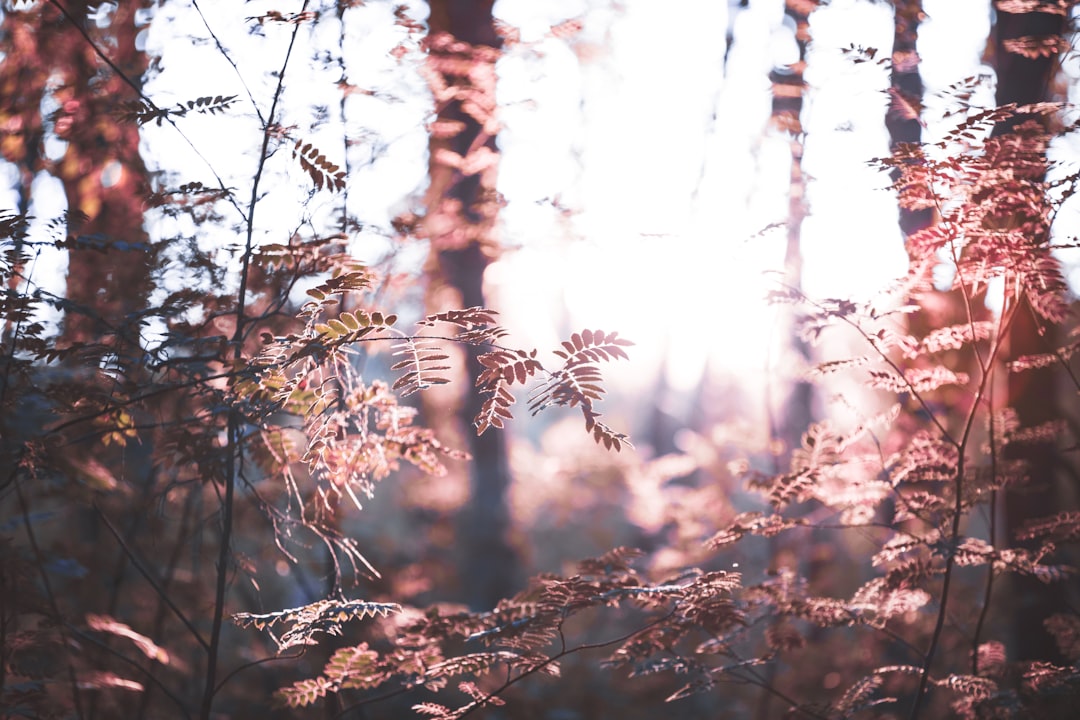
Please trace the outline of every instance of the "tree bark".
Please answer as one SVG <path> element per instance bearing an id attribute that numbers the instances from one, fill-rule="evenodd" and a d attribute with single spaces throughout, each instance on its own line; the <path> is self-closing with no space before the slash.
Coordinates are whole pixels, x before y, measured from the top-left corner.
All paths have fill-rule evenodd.
<path id="1" fill-rule="evenodd" d="M 436 127 L 447 132 L 434 132 L 430 144 L 430 184 L 426 199 L 427 211 L 424 229 L 432 245 L 427 268 L 433 284 L 451 289 L 462 307 L 486 306 L 482 280 L 498 246 L 493 232 L 500 199 L 495 188 L 497 161 L 495 106 L 495 64 L 501 44 L 492 15 L 493 0 L 429 0 L 429 77 L 435 96 L 437 114 Z M 470 347 L 467 354 L 467 388 L 461 412 L 471 455 L 469 499 L 458 517 L 455 548 L 462 600 L 475 609 L 489 608 L 518 588 L 520 572 L 515 551 L 509 542 L 510 518 L 507 495 L 511 478 L 507 445 L 503 434 L 491 430 L 478 437 L 470 423 L 484 401 L 470 381 L 481 372 L 478 348 Z M 447 308 L 429 307 L 433 313 Z"/>
<path id="2" fill-rule="evenodd" d="M 1028 104 L 1048 99 L 1050 84 L 1057 62 L 1056 54 L 1029 58 L 1006 49 L 1007 40 L 1025 37 L 1061 37 L 1066 28 L 1063 16 L 1035 12 L 1015 14 L 998 11 L 992 41 L 993 62 L 998 76 L 996 102 L 1000 105 L 1011 103 Z M 1066 593 L 1060 585 L 1043 583 L 1031 577 L 1013 575 L 1009 578 L 1014 656 L 1018 660 L 1044 660 L 1064 662 L 1055 643 L 1043 625 L 1048 615 L 1065 610 Z M 1007 492 L 1004 512 L 1007 537 L 1011 541 L 1019 528 L 1032 519 L 1050 515 L 1059 510 L 1056 477 L 1062 466 L 1062 457 L 1052 444 L 1016 446 L 1010 449 L 1010 457 L 1025 461 L 1029 478 L 1027 485 Z M 1062 408 L 1057 405 L 1059 375 L 1054 367 L 1008 375 L 1008 405 L 1014 409 L 1022 427 L 1031 427 L 1063 418 Z M 1008 349 L 1011 360 L 1026 354 L 1046 352 L 1055 342 L 1059 329 L 1037 321 L 1026 298 L 1022 295 L 1008 338 Z M 1037 216 L 1033 213 L 1028 219 L 1035 231 L 1034 243 L 1048 245 L 1050 227 L 1045 213 Z M 1019 123 L 1033 118 L 1018 116 L 996 128 L 993 134 L 999 138 L 1012 132 Z"/>
<path id="3" fill-rule="evenodd" d="M 69 214 L 69 258 L 63 338 L 66 342 L 98 343 L 107 335 L 114 350 L 121 344 L 138 344 L 138 327 L 130 315 L 143 308 L 150 288 L 148 237 L 143 228 L 143 200 L 147 188 L 146 169 L 139 153 L 138 126 L 117 120 L 112 113 L 119 99 L 135 99 L 130 86 L 103 62 L 82 32 L 86 32 L 128 78 L 138 84 L 146 67 L 145 55 L 136 49 L 134 14 L 139 7 L 135 2 L 113 5 L 104 28 L 88 17 L 91 3 L 84 0 L 65 4 L 66 16 L 54 4 L 44 3 L 26 11 L 6 12 L 3 29 L 17 52 L 7 54 L 0 72 L 4 101 L 0 111 L 18 131 L 5 137 L 2 155 L 20 169 L 20 211 L 29 210 L 30 183 L 40 170 L 48 170 L 63 183 Z M 44 155 L 42 145 L 50 122 L 55 136 L 68 144 L 63 155 L 53 162 Z M 41 118 L 42 100 L 50 95 L 59 108 L 50 118 Z"/>

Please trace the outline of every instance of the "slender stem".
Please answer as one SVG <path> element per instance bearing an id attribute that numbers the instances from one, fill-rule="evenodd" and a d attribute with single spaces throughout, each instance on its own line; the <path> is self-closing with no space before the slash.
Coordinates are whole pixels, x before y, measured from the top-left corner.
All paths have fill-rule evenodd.
<path id="1" fill-rule="evenodd" d="M 476 701 L 456 718 L 460 720 L 487 705 L 493 698 L 497 697 L 510 687 L 523 679 L 540 671 L 564 657 L 581 651 L 604 648 L 616 644 L 625 642 L 642 633 L 666 621 L 675 615 L 675 609 L 640 628 L 613 639 L 594 643 L 584 643 L 572 648 L 565 648 L 565 638 L 559 652 L 540 663 L 525 670 L 504 682 L 500 687 L 488 693 L 482 698 Z M 560 638 L 562 636 L 560 626 Z"/>
<path id="2" fill-rule="evenodd" d="M 224 606 L 229 574 L 228 570 L 232 535 L 236 461 L 236 452 L 240 442 L 239 417 L 235 411 L 230 411 L 228 423 L 228 451 L 226 465 L 225 492 L 221 507 L 222 526 L 217 565 L 215 600 L 210 641 L 207 649 L 208 653 L 204 691 L 200 713 L 201 720 L 210 720 L 213 697 L 217 689 L 216 671 L 220 650 L 221 629 L 224 615 Z"/>
<path id="3" fill-rule="evenodd" d="M 161 110 L 148 96 L 143 93 L 141 86 L 129 77 L 113 62 L 90 36 L 82 25 L 67 9 L 59 0 L 48 0 L 83 37 L 97 56 L 109 67 L 111 71 L 135 92 L 137 96 L 153 110 Z M 243 217 L 243 212 L 232 196 L 224 182 L 209 161 L 167 113 L 164 118 L 176 131 L 196 155 L 207 167 L 218 182 L 220 188 L 226 191 L 228 200 Z"/>
<path id="4" fill-rule="evenodd" d="M 29 513 L 29 508 L 19 480 L 20 469 L 22 459 L 21 454 L 13 464 L 11 478 L 15 488 L 20 507 L 24 525 L 36 562 L 36 566 L 54 619 L 65 642 L 68 646 L 66 626 L 62 619 L 56 596 L 46 570 L 46 561 L 44 555 L 39 546 L 32 525 Z M 75 670 L 68 655 L 67 669 L 76 716 L 81 719 L 85 717 L 81 696 Z"/>
<path id="5" fill-rule="evenodd" d="M 161 586 L 163 591 L 167 591 L 173 580 L 180 561 L 181 552 L 184 548 L 190 520 L 193 510 L 197 490 L 187 494 L 177 533 L 177 538 L 173 548 Z M 164 596 L 159 595 L 151 637 L 156 642 L 160 642 L 163 634 L 164 626 L 169 608 Z M 135 717 L 146 717 L 151 700 L 151 688 L 147 686 L 142 693 Z M 152 666 L 159 664 L 156 660 Z"/>
<path id="6" fill-rule="evenodd" d="M 235 488 L 242 447 L 241 415 L 237 409 L 231 409 L 228 416 L 227 435 L 227 454 L 224 497 L 222 501 L 222 527 L 217 566 L 217 580 L 202 705 L 200 715 L 201 720 L 209 720 L 214 696 L 220 688 L 216 678 L 228 578 L 228 568 L 231 551 Z M 269 146 L 273 131 L 273 123 L 284 87 L 286 72 L 301 26 L 298 22 L 293 29 L 281 68 L 277 75 L 277 83 L 264 127 L 259 160 L 252 182 L 251 193 L 246 215 L 246 233 L 237 298 L 236 321 L 232 340 L 234 361 L 242 360 L 249 273 L 254 245 L 255 214 L 259 198 L 260 183 L 269 155 Z M 304 0 L 300 13 L 305 12 L 310 0 Z"/>
<path id="7" fill-rule="evenodd" d="M 988 568 L 988 572 L 982 605 L 972 640 L 972 674 L 977 676 L 979 672 L 979 658 L 978 654 L 982 630 L 989 611 L 995 576 L 994 563 L 990 561 Z M 995 482 L 997 477 L 997 453 L 994 418 L 993 384 L 991 383 L 988 395 L 990 400 L 989 427 L 989 439 L 991 483 Z M 988 539 L 991 547 L 996 549 L 997 491 L 993 490 L 990 495 L 989 508 L 989 522 Z"/>
<path id="8" fill-rule="evenodd" d="M 967 418 L 957 447 L 958 459 L 954 484 L 955 498 L 938 614 L 928 650 L 925 656 L 917 693 L 909 716 L 910 720 L 917 720 L 929 683 L 931 667 L 940 641 L 946 618 L 949 595 L 960 535 L 960 528 L 964 510 L 963 491 L 967 446 L 981 400 L 986 396 L 987 388 L 993 373 L 989 371 L 1001 350 L 1003 343 L 1016 312 L 1015 306 L 1002 307 L 996 339 L 986 363 Z"/>
<path id="9" fill-rule="evenodd" d="M 916 720 L 929 683 L 930 671 L 942 633 L 945 621 L 952 577 L 956 556 L 956 542 L 960 534 L 963 474 L 965 470 L 965 458 L 963 452 L 959 455 L 954 483 L 954 491 L 956 495 L 950 536 L 952 545 L 947 552 L 946 565 L 944 571 L 939 609 L 929 647 L 925 655 L 917 693 L 909 716 L 910 720 Z"/>
<path id="10" fill-rule="evenodd" d="M 249 87 L 235 62 L 221 42 L 219 38 L 210 25 L 198 3 L 197 0 L 192 0 L 192 4 L 207 31 L 215 43 L 218 51 L 232 67 L 241 85 L 247 94 L 260 123 L 265 124 L 265 121 L 258 105 Z"/>
<path id="11" fill-rule="evenodd" d="M 234 669 L 224 676 L 215 689 L 215 693 L 223 687 L 227 682 L 240 673 L 253 667 L 272 662 L 287 660 L 296 660 L 304 656 L 304 650 L 291 655 L 277 655 L 263 658 L 245 663 Z"/>
<path id="12" fill-rule="evenodd" d="M 201 635 L 198 630 L 170 598 L 165 590 L 128 546 L 108 517 L 95 502 L 93 508 L 116 540 L 132 564 L 156 592 L 161 599 L 176 616 L 203 648 L 209 650 L 209 644 Z"/>
<path id="13" fill-rule="evenodd" d="M 972 674 L 977 676 L 979 672 L 979 663 L 978 654 L 982 630 L 989 611 L 995 577 L 995 571 L 992 562 L 988 565 L 988 571 L 983 599 L 972 642 Z M 991 494 L 989 509 L 990 515 L 989 541 L 992 547 L 996 546 L 997 491 L 993 490 Z"/>

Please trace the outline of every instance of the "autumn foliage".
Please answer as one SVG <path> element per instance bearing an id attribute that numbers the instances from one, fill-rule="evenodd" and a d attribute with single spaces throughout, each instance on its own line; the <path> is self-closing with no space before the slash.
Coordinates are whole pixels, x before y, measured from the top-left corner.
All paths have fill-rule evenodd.
<path id="1" fill-rule="evenodd" d="M 0 410 L 0 717 L 556 717 L 1071 718 L 1080 690 L 1080 627 L 1075 570 L 1080 514 L 1075 505 L 1075 416 L 1026 425 L 1005 391 L 1012 381 L 1051 372 L 1062 397 L 1076 398 L 1079 341 L 1061 256 L 1076 243 L 1052 243 L 1054 223 L 1080 176 L 1047 160 L 1052 138 L 1075 132 L 1060 102 L 977 108 L 956 97 L 955 128 L 935 143 L 902 143 L 874 163 L 891 177 L 899 206 L 935 218 L 908 238 L 909 272 L 871 300 L 808 297 L 799 287 L 778 282 L 768 299 L 793 312 L 800 340 L 816 350 L 806 377 L 850 410 L 847 420 L 825 411 L 792 448 L 743 442 L 736 422 L 693 428 L 693 448 L 653 458 L 602 412 L 609 364 L 632 361 L 632 343 L 613 329 L 578 329 L 549 352 L 520 346 L 495 310 L 477 305 L 427 313 L 390 256 L 365 264 L 349 252 L 348 163 L 310 139 L 316 130 L 281 123 L 295 38 L 323 20 L 305 2 L 302 11 L 247 17 L 253 33 L 284 28 L 288 48 L 274 60 L 269 104 L 214 92 L 177 102 L 117 94 L 114 82 L 66 86 L 99 104 L 104 137 L 130 151 L 135 128 L 228 118 L 249 102 L 260 126 L 233 158 L 213 157 L 200 178 L 152 177 L 129 198 L 151 220 L 182 229 L 149 243 L 142 224 L 84 233 L 78 206 L 57 218 L 33 218 L 27 206 L 0 213 L 3 279 Z M 435 430 L 416 397 L 472 387 L 483 400 L 467 424 L 478 434 L 512 431 L 515 414 L 573 419 L 575 434 L 554 420 L 547 435 L 555 463 L 515 468 L 560 488 L 541 510 L 577 521 L 515 527 L 529 581 L 492 607 L 470 607 L 447 558 L 456 538 L 430 478 L 460 477 L 469 454 Z M 42 282 L 40 263 L 59 252 L 100 254 L 99 267 L 145 268 L 130 298 L 112 283 L 74 298 Z M 1039 621 L 1055 651 L 1040 657 L 1018 657 L 1012 632 L 1014 608 L 1026 589 L 1013 579 L 1035 580 L 1057 605 Z M 258 226 L 267 182 L 305 182 L 306 208 L 341 201 L 339 217 L 323 222 L 306 213 L 290 228 Z M 6 12 L 6 37 L 74 22 L 58 0 Z M 1042 493 L 1058 498 L 1057 511 L 1033 517 L 1009 535 L 1000 520 L 1006 502 Z M 5 159 L 18 165 L 43 132 L 39 122 L 19 125 L 4 106 Z M 398 8 L 399 60 L 461 42 L 419 37 L 426 31 Z M 436 103 L 455 95 L 446 77 L 468 77 L 474 48 L 466 43 L 431 84 Z M 538 541 L 562 535 L 572 548 L 618 536 L 589 557 L 549 557 Z M 80 35 L 103 78 L 125 70 L 108 62 L 108 33 Z M 388 239 L 401 248 L 425 242 L 422 219 L 401 216 Z M 455 160 L 460 175 L 492 169 L 487 137 Z M 225 182 L 214 167 L 243 159 L 255 162 L 243 188 Z M 1047 39 L 1019 39 L 1015 52 L 1041 56 L 1061 50 Z M 1016 324 L 1037 328 L 1038 352 L 1017 352 Z M 1032 452 L 1058 459 L 1053 474 L 1032 472 Z M 493 123 L 491 108 L 463 104 L 474 120 Z M 611 533 L 590 535 L 613 509 L 618 519 Z M 4 57 L 4 65 L 26 61 L 22 44 Z M 480 215 L 486 253 L 492 218 Z M 484 46 L 485 73 L 500 51 Z M 464 378 L 468 352 L 480 369 Z"/>

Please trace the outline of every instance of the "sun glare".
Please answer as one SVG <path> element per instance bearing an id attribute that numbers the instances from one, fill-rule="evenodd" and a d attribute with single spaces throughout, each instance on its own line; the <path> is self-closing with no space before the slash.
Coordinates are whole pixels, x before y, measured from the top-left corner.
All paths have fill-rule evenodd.
<path id="1" fill-rule="evenodd" d="M 505 257 L 493 278 L 502 296 L 516 289 L 533 309 L 519 311 L 524 318 L 542 306 L 572 326 L 616 330 L 635 341 L 636 384 L 654 375 L 641 369 L 663 365 L 674 388 L 693 389 L 705 368 L 752 383 L 764 383 L 778 326 L 764 296 L 783 267 L 792 148 L 788 134 L 770 127 L 770 70 L 798 59 L 793 27 L 785 19 L 781 3 L 755 3 L 732 14 L 736 40 L 729 53 L 717 29 L 729 26 L 728 5 L 711 1 L 687 2 L 684 14 L 640 0 L 625 3 L 623 13 L 606 18 L 610 26 L 587 22 L 575 45 L 553 42 L 528 61 L 508 59 L 501 65 L 505 128 L 500 183 L 510 202 L 503 219 L 507 241 L 524 249 Z M 800 228 L 805 291 L 826 296 L 867 295 L 907 269 L 888 178 L 866 163 L 889 152 L 885 126 L 887 69 L 851 65 L 839 50 L 853 45 L 891 47 L 892 19 L 887 7 L 839 0 L 813 13 L 814 55 L 803 112 L 808 213 Z M 558 278 L 565 297 L 540 303 L 536 274 Z M 553 206 L 562 213 L 556 221 L 541 219 Z M 604 47 L 601 54 L 579 51 L 592 43 Z M 538 318 L 532 327 L 550 327 Z"/>

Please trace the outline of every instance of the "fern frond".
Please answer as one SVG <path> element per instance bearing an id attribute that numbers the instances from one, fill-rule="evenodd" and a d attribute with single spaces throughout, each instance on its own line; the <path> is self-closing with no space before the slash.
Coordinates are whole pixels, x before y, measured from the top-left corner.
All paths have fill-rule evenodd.
<path id="1" fill-rule="evenodd" d="M 478 435 L 482 434 L 491 427 L 502 429 L 505 421 L 513 418 L 509 408 L 514 404 L 516 398 L 508 391 L 509 382 L 499 378 L 492 389 L 486 391 L 488 396 L 484 401 L 479 412 L 473 420 Z"/>
<path id="2" fill-rule="evenodd" d="M 562 348 L 553 352 L 564 360 L 564 367 L 551 374 L 547 381 L 532 393 L 528 401 L 531 414 L 535 415 L 549 406 L 580 406 L 585 420 L 586 430 L 592 433 L 597 443 L 603 443 L 607 449 L 620 450 L 623 444 L 630 445 L 626 435 L 616 432 L 597 419 L 602 415 L 594 410 L 593 403 L 601 400 L 606 391 L 602 385 L 602 378 L 596 362 L 617 359 L 629 359 L 623 347 L 634 345 L 629 341 L 618 337 L 617 333 L 586 330 L 581 333 L 574 333 L 569 341 L 562 342 Z"/>
<path id="3" fill-rule="evenodd" d="M 241 627 L 253 626 L 260 630 L 282 624 L 289 626 L 279 639 L 272 634 L 280 652 L 297 645 L 311 645 L 317 642 L 312 638 L 317 632 L 332 635 L 341 635 L 341 627 L 345 622 L 378 616 L 382 617 L 401 611 L 401 606 L 394 603 L 379 603 L 355 600 L 349 601 L 326 599 L 304 606 L 263 614 L 239 613 L 232 615 L 232 620 Z"/>
<path id="4" fill-rule="evenodd" d="M 1069 49 L 1070 45 L 1069 39 L 1059 34 L 1040 36 L 1026 36 L 1015 38 L 1010 38 L 1003 40 L 1003 46 L 1006 51 L 1030 59 L 1035 59 L 1051 57 L 1055 57 L 1060 53 Z"/>
<path id="5" fill-rule="evenodd" d="M 847 717 L 855 711 L 865 706 L 878 688 L 882 685 L 883 681 L 880 675 L 875 674 L 863 677 L 850 687 L 841 697 L 835 706 L 836 711 L 843 717 Z"/>
<path id="6" fill-rule="evenodd" d="M 716 682 L 711 674 L 703 674 L 691 682 L 684 685 L 678 690 L 665 698 L 665 702 L 671 702 L 709 691 L 716 687 Z"/>
<path id="7" fill-rule="evenodd" d="M 237 96 L 205 96 L 179 103 L 174 108 L 161 108 L 148 100 L 120 101 L 113 112 L 114 116 L 121 121 L 144 125 L 150 122 L 155 122 L 159 126 L 167 119 L 173 117 L 183 117 L 192 112 L 212 115 L 225 112 L 232 104 L 236 102 Z"/>
<path id="8" fill-rule="evenodd" d="M 274 693 L 274 698 L 277 704 L 293 708 L 305 707 L 313 704 L 330 692 L 336 690 L 333 682 L 327 678 L 321 677 L 306 679 L 295 682 L 291 686 L 278 689 Z"/>
<path id="9" fill-rule="evenodd" d="M 147 658 L 163 664 L 169 664 L 170 660 L 169 653 L 164 649 L 155 644 L 151 639 L 135 631 L 127 625 L 119 622 L 110 616 L 91 614 L 86 617 L 87 625 L 90 629 L 111 634 L 129 639 Z"/>
<path id="10" fill-rule="evenodd" d="M 1048 662 L 1036 661 L 1028 664 L 1026 669 L 1022 673 L 1023 688 L 1032 693 L 1045 692 L 1050 689 L 1060 687 L 1067 684 L 1075 684 L 1080 678 L 1080 671 L 1075 667 L 1061 667 Z"/>
<path id="11" fill-rule="evenodd" d="M 869 371 L 870 379 L 868 385 L 874 388 L 896 393 L 915 392 L 921 394 L 928 393 L 946 385 L 966 385 L 970 378 L 964 373 L 956 373 L 942 366 L 938 365 L 927 369 L 917 368 L 906 370 L 903 377 L 888 371 Z"/>
<path id="12" fill-rule="evenodd" d="M 333 682 L 337 689 L 362 689 L 378 687 L 390 676 L 378 666 L 379 654 L 368 647 L 367 643 L 362 643 L 356 646 L 341 648 L 334 652 L 324 669 L 324 675 Z"/>
<path id="13" fill-rule="evenodd" d="M 1009 362 L 1007 366 L 1010 372 L 1018 372 L 1049 367 L 1058 363 L 1068 361 L 1080 351 L 1080 340 L 1074 340 L 1052 352 L 1026 355 Z"/>
<path id="14" fill-rule="evenodd" d="M 454 657 L 432 665 L 427 669 L 426 677 L 452 677 L 466 674 L 477 675 L 482 673 L 499 663 L 513 664 L 522 658 L 518 653 L 505 650 L 471 653 L 465 655 Z"/>
<path id="15" fill-rule="evenodd" d="M 406 371 L 392 386 L 392 390 L 401 390 L 404 397 L 432 386 L 450 383 L 449 379 L 438 373 L 452 369 L 449 365 L 439 364 L 449 359 L 449 356 L 442 351 L 436 340 L 420 337 L 406 337 L 393 346 L 393 355 L 402 359 L 391 367 L 392 371 L 406 369 Z"/>
<path id="16" fill-rule="evenodd" d="M 543 369 L 542 365 L 536 359 L 536 349 L 529 353 L 522 350 L 513 351 L 497 349 L 477 356 L 477 361 L 485 368 L 475 381 L 475 385 L 480 388 L 493 388 L 501 383 L 508 385 L 515 383 L 525 384 L 527 379 Z"/>
<path id="17" fill-rule="evenodd" d="M 959 349 L 975 341 L 985 340 L 991 337 L 995 324 L 991 321 L 975 321 L 935 329 L 924 337 L 914 352 L 907 354 L 912 358 L 921 353 L 932 354 Z"/>
<path id="18" fill-rule="evenodd" d="M 299 139 L 295 141 L 292 156 L 298 160 L 301 166 L 308 174 L 317 190 L 321 190 L 325 187 L 335 192 L 344 190 L 346 183 L 346 173 L 339 166 L 329 161 L 321 151 L 308 142 Z"/>
<path id="19" fill-rule="evenodd" d="M 1056 542 L 1067 542 L 1080 540 L 1080 511 L 1063 511 L 1052 516 L 1028 521 L 1017 533 L 1017 540 L 1026 540 L 1041 539 Z"/>
<path id="20" fill-rule="evenodd" d="M 316 20 L 320 14 L 316 11 L 307 11 L 296 13 L 285 14 L 276 10 L 272 10 L 259 16 L 247 17 L 248 21 L 257 21 L 260 26 L 268 22 L 297 25 L 306 22 L 310 22 Z"/>
<path id="21" fill-rule="evenodd" d="M 181 117 L 191 112 L 214 115 L 223 112 L 238 99 L 236 95 L 226 96 L 218 95 L 201 97 L 182 103 L 178 103 L 177 109 L 171 113 Z"/>
<path id="22" fill-rule="evenodd" d="M 736 542 L 747 534 L 759 535 L 766 537 L 773 537 L 788 529 L 804 526 L 806 522 L 804 518 L 787 519 L 778 514 L 765 515 L 756 511 L 738 514 L 728 526 L 716 533 L 706 541 L 706 547 L 716 549 Z"/>
<path id="23" fill-rule="evenodd" d="M 316 309 L 321 308 L 327 301 L 329 296 L 341 293 L 364 291 L 372 286 L 371 274 L 363 270 L 358 270 L 337 275 L 306 291 L 306 294 L 313 298 L 317 304 Z M 305 308 L 305 314 L 312 314 L 311 308 Z"/>
<path id="24" fill-rule="evenodd" d="M 945 678 L 933 681 L 935 685 L 949 689 L 962 696 L 978 700 L 988 698 L 994 695 L 998 688 L 998 684 L 993 680 L 989 678 L 967 675 L 951 674 Z"/>
<path id="25" fill-rule="evenodd" d="M 120 121 L 144 125 L 150 122 L 156 122 L 159 126 L 175 111 L 165 108 L 161 108 L 147 100 L 119 101 L 113 112 L 114 116 Z"/>
<path id="26" fill-rule="evenodd" d="M 457 326 L 468 330 L 495 325 L 495 316 L 498 312 L 477 306 L 464 309 L 452 309 L 444 312 L 428 315 L 417 324 L 434 328 L 438 323 L 445 323 Z"/>
<path id="27" fill-rule="evenodd" d="M 449 720 L 458 717 L 458 713 L 443 705 L 432 702 L 423 702 L 412 705 L 412 708 L 416 713 L 429 716 L 434 720 Z"/>

